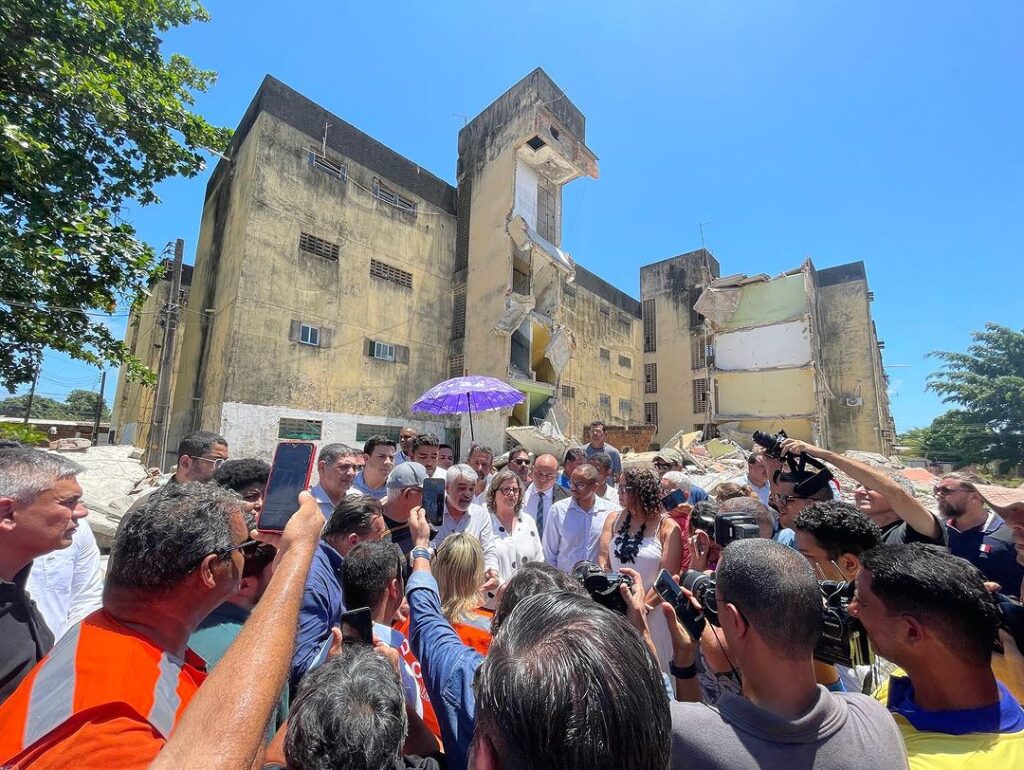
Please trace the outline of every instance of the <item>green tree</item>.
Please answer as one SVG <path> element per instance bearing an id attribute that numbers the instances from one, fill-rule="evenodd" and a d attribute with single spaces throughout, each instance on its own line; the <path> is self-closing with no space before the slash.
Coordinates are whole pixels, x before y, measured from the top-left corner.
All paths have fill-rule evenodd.
<path id="1" fill-rule="evenodd" d="M 950 410 L 934 419 L 928 427 L 912 429 L 900 437 L 900 444 L 906 447 L 915 455 L 940 462 L 949 462 L 959 467 L 970 464 L 989 462 L 990 451 L 997 438 L 987 425 L 978 421 L 976 417 L 962 410 Z"/>
<path id="2" fill-rule="evenodd" d="M 928 387 L 942 396 L 944 402 L 959 404 L 966 416 L 958 418 L 963 426 L 986 430 L 988 445 L 982 452 L 984 460 L 1000 462 L 1003 468 L 1024 462 L 1024 331 L 1018 331 L 990 322 L 983 331 L 972 333 L 973 342 L 964 353 L 952 352 L 936 352 L 931 354 L 944 362 L 943 369 L 929 376 Z"/>
<path id="3" fill-rule="evenodd" d="M 75 418 L 89 420 L 93 419 L 96 413 L 96 407 L 99 400 L 99 393 L 82 389 L 73 389 L 66 397 L 64 403 L 68 412 Z M 110 412 L 104 399 L 101 409 L 101 419 L 109 419 Z"/>
<path id="4" fill-rule="evenodd" d="M 32 379 L 38 351 L 46 346 L 93 364 L 124 364 L 130 377 L 152 383 L 154 376 L 103 323 L 103 315 L 142 296 L 158 266 L 152 247 L 142 242 L 125 218 L 127 205 L 156 203 L 155 184 L 174 176 L 193 176 L 205 167 L 201 147 L 224 150 L 231 135 L 191 111 L 195 93 L 208 90 L 215 73 L 195 68 L 187 58 L 174 53 L 165 59 L 160 50 L 161 32 L 209 18 L 196 0 L 6 0 L 0 4 L 0 265 L 0 384 L 11 389 Z"/>
<path id="5" fill-rule="evenodd" d="M 0 423 L 0 439 L 8 439 L 17 441 L 26 446 L 34 446 L 47 443 L 48 438 L 46 434 L 30 425 L 26 425 L 19 423 Z"/>
<path id="6" fill-rule="evenodd" d="M 37 395 L 33 398 L 31 418 L 41 418 L 65 420 L 74 419 L 65 404 L 54 399 Z M 23 418 L 28 406 L 28 398 L 27 394 L 0 400 L 0 415 Z"/>

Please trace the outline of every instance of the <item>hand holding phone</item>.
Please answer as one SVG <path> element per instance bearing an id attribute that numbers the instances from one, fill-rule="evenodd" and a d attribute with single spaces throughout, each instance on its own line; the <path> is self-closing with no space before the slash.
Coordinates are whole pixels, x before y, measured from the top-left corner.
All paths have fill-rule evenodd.
<path id="1" fill-rule="evenodd" d="M 283 531 L 289 519 L 298 509 L 297 501 L 300 493 L 308 488 L 315 455 L 315 445 L 311 442 L 280 442 L 276 449 L 264 497 L 264 503 L 259 515 L 258 530 L 279 532 Z"/>
<path id="2" fill-rule="evenodd" d="M 423 482 L 422 506 L 426 514 L 427 523 L 436 528 L 442 526 L 445 506 L 445 480 L 438 478 L 427 478 Z"/>
<path id="3" fill-rule="evenodd" d="M 372 616 L 370 608 L 362 608 L 344 612 L 340 620 L 342 635 L 345 643 L 354 642 L 373 644 Z"/>

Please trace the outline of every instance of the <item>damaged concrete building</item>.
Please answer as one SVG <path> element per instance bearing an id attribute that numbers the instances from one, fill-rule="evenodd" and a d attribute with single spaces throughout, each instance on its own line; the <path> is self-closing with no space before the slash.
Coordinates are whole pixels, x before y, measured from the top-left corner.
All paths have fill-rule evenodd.
<path id="1" fill-rule="evenodd" d="M 712 337 L 733 327 L 714 328 L 693 307 L 719 274 L 718 261 L 704 249 L 645 266 L 640 270 L 640 301 L 578 265 L 562 241 L 562 188 L 579 177 L 597 177 L 597 158 L 587 146 L 585 116 L 543 71 L 537 68 L 487 107 L 459 132 L 456 187 L 433 175 L 269 75 L 265 78 L 208 183 L 188 302 L 179 327 L 165 468 L 174 462 L 173 450 L 183 433 L 202 428 L 225 434 L 235 456 L 267 456 L 279 438 L 360 444 L 374 432 L 396 436 L 403 424 L 432 431 L 457 448 L 469 445 L 469 421 L 409 413 L 416 396 L 443 379 L 464 374 L 488 375 L 509 382 L 526 396 L 514 411 L 475 415 L 475 438 L 499 449 L 508 442 L 505 429 L 553 419 L 565 435 L 579 437 L 595 417 L 632 432 L 637 444 L 666 442 L 675 432 L 727 420 L 746 426 L 754 417 L 765 427 L 788 424 L 789 406 L 739 416 L 713 395 L 723 387 Z M 150 399 L 122 380 L 115 403 L 113 425 L 118 441 L 147 447 Z M 136 355 L 155 363 L 153 322 L 166 291 L 158 287 L 130 323 L 127 337 Z M 821 335 L 842 328 L 847 339 L 874 339 L 844 328 L 871 318 L 851 312 L 816 322 Z M 873 403 L 882 377 L 866 377 L 876 362 L 864 359 L 859 399 Z M 840 437 L 843 412 L 815 419 L 823 428 L 806 436 Z M 820 341 L 815 370 L 839 365 L 841 357 Z M 846 295 L 849 278 L 816 285 Z M 842 378 L 825 378 L 835 393 Z"/>

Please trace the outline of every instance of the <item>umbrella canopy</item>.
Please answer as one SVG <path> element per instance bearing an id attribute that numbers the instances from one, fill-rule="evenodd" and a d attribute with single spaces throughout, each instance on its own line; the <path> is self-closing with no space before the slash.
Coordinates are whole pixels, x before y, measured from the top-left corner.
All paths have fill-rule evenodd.
<path id="1" fill-rule="evenodd" d="M 505 382 L 494 378 L 482 376 L 465 376 L 447 380 L 433 387 L 419 397 L 411 406 L 411 411 L 438 415 L 468 413 L 470 418 L 471 437 L 473 437 L 473 429 L 472 416 L 474 412 L 511 408 L 525 400 L 525 395 Z"/>

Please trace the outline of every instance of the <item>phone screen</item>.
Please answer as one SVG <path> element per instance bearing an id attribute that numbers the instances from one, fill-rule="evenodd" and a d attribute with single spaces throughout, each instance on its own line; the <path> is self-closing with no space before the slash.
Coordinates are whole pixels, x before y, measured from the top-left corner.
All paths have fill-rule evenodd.
<path id="1" fill-rule="evenodd" d="M 666 570 L 662 569 L 656 579 L 654 586 L 655 590 L 663 600 L 675 604 L 681 593 L 681 589 L 672 578 L 671 574 Z"/>
<path id="2" fill-rule="evenodd" d="M 677 489 L 676 490 L 662 498 L 661 501 L 665 510 L 669 512 L 673 511 L 677 506 L 686 502 L 687 498 L 686 494 L 683 490 Z"/>
<path id="3" fill-rule="evenodd" d="M 373 644 L 372 617 L 370 608 L 361 608 L 343 613 L 340 620 L 340 625 L 344 644 L 352 641 Z"/>
<path id="4" fill-rule="evenodd" d="M 438 478 L 428 478 L 423 481 L 423 505 L 428 523 L 435 527 L 442 526 L 445 503 L 445 480 Z"/>
<path id="5" fill-rule="evenodd" d="M 308 488 L 315 452 L 315 445 L 310 442 L 280 442 L 276 449 L 259 518 L 258 526 L 261 531 L 281 531 L 298 507 L 297 499 L 300 492 Z"/>

